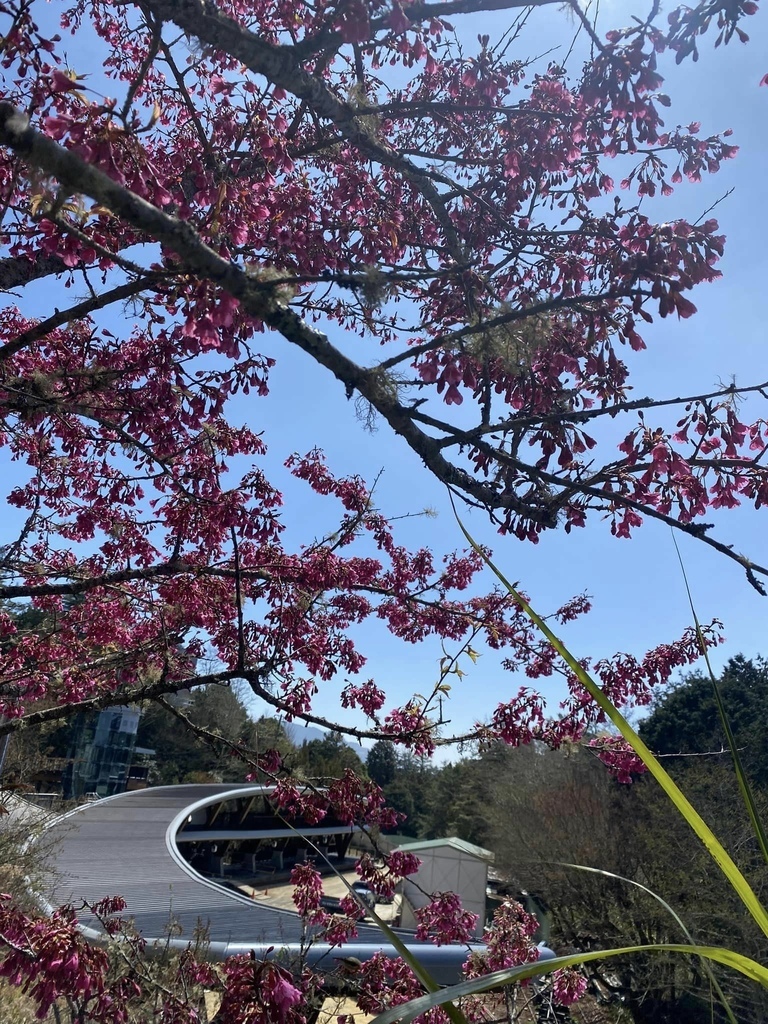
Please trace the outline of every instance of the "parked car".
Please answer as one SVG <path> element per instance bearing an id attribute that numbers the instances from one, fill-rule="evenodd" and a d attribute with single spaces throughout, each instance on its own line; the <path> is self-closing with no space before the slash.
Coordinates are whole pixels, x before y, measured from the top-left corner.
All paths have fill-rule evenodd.
<path id="1" fill-rule="evenodd" d="M 331 913 L 339 914 L 343 913 L 341 902 L 339 898 L 328 896 L 323 896 L 320 900 L 320 904 L 321 908 Z M 374 895 L 368 888 L 355 890 L 356 895 L 368 909 L 375 910 L 376 899 Z"/>
<path id="2" fill-rule="evenodd" d="M 391 897 L 375 893 L 370 888 L 367 883 L 360 881 L 352 882 L 352 886 L 353 891 L 362 896 L 367 902 L 367 897 L 372 897 L 374 905 L 377 903 L 384 904 L 391 904 L 393 901 Z"/>

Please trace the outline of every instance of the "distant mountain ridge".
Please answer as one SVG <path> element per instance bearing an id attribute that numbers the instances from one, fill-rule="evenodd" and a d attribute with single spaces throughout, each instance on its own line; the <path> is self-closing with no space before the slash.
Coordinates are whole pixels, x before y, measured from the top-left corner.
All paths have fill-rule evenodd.
<path id="1" fill-rule="evenodd" d="M 328 730 L 324 730 L 317 727 L 303 725 L 296 723 L 290 723 L 284 722 L 283 726 L 289 738 L 295 745 L 300 746 L 305 743 L 317 740 L 321 741 L 327 738 L 328 734 Z M 368 750 L 357 743 L 345 739 L 345 744 L 353 750 L 360 758 L 363 762 L 367 759 Z"/>

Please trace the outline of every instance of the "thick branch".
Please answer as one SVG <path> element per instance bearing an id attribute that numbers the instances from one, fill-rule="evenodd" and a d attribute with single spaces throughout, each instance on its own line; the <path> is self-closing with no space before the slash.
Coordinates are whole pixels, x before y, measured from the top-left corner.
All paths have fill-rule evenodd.
<path id="1" fill-rule="evenodd" d="M 198 579 L 203 578 L 225 579 L 235 582 L 273 582 L 276 574 L 267 568 L 212 566 L 190 567 L 180 559 L 147 568 L 125 570 L 79 579 L 72 579 L 65 583 L 50 583 L 27 585 L 0 585 L 0 600 L 12 600 L 16 599 L 33 600 L 55 596 L 79 596 L 98 589 L 111 590 L 132 582 L 149 582 L 157 579 L 186 577 Z M 446 608 L 445 600 L 429 599 L 423 595 L 439 589 L 439 580 L 432 585 L 426 584 L 418 592 L 399 594 L 404 605 L 415 605 L 429 610 L 439 606 L 445 614 Z M 348 585 L 348 591 L 386 598 L 393 597 L 393 589 L 371 583 Z M 479 622 L 477 613 L 459 608 L 449 610 L 457 619 L 466 620 L 474 626 Z M 280 573 L 280 580 L 291 582 L 282 569 Z M 50 576 L 57 575 L 51 571 Z"/>
<path id="2" fill-rule="evenodd" d="M 165 680 L 136 687 L 111 690 L 81 701 L 56 706 L 28 713 L 18 718 L 0 721 L 0 736 L 11 734 L 47 723 L 60 721 L 78 713 L 95 711 L 112 706 L 160 698 L 168 694 L 200 686 L 231 683 L 242 680 L 248 683 L 255 694 L 276 710 L 311 725 L 342 733 L 360 740 L 365 739 L 377 740 L 394 739 L 392 735 L 383 731 L 348 727 L 320 716 L 298 711 L 288 707 L 264 686 L 261 672 L 257 670 L 221 670 L 223 671 L 194 676 L 172 682 Z"/>
<path id="3" fill-rule="evenodd" d="M 327 368 L 344 384 L 348 397 L 357 390 L 422 459 L 425 465 L 439 480 L 489 509 L 506 509 L 544 527 L 556 528 L 558 512 L 557 503 L 537 504 L 487 485 L 444 458 L 440 442 L 417 427 L 411 410 L 403 406 L 379 369 L 365 370 L 334 347 L 324 334 L 311 328 L 297 314 L 268 293 L 242 269 L 224 259 L 203 242 L 192 226 L 171 217 L 120 185 L 79 157 L 31 128 L 26 117 L 7 102 L 0 105 L 0 142 L 33 166 L 56 178 L 75 192 L 83 192 L 111 210 L 116 216 L 176 252 L 187 269 L 217 284 L 241 302 L 245 309 Z M 753 573 L 768 575 L 768 568 L 753 563 L 727 546 L 707 536 L 704 527 L 680 522 L 630 498 L 577 480 L 565 483 L 561 479 L 518 462 L 479 440 L 474 444 L 496 462 L 505 463 L 554 486 L 630 508 L 691 534 L 743 566 L 752 584 L 760 590 Z"/>
<path id="4" fill-rule="evenodd" d="M 0 260 L 0 291 L 8 291 L 48 276 L 72 272 L 73 268 L 66 265 L 60 256 L 41 254 L 35 258 L 27 257 L 11 257 Z"/>
<path id="5" fill-rule="evenodd" d="M 440 3 L 415 3 L 407 5 L 407 15 L 413 24 L 430 21 L 436 18 L 449 17 L 453 15 L 477 13 L 486 11 L 517 10 L 523 8 L 545 6 L 559 0 L 445 0 Z M 343 44 L 344 40 L 339 32 L 327 29 L 313 36 L 302 40 L 290 49 L 298 59 L 305 60 L 317 53 L 330 47 L 335 48 Z M 388 28 L 388 17 L 384 17 L 377 19 L 372 19 L 370 25 L 370 37 L 373 38 L 380 31 Z"/>
<path id="6" fill-rule="evenodd" d="M 183 575 L 195 576 L 216 574 L 215 568 L 205 567 L 200 569 L 184 564 L 180 559 L 158 565 L 139 569 L 128 569 L 87 578 L 71 580 L 65 583 L 0 585 L 0 599 L 32 599 L 55 596 L 77 596 L 96 589 L 115 587 L 129 582 L 176 577 Z M 266 579 L 270 575 L 260 570 L 251 570 L 248 575 Z"/>

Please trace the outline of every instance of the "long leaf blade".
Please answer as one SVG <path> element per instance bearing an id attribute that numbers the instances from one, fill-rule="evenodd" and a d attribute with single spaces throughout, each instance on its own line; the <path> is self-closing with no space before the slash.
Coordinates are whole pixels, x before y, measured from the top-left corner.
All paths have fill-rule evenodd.
<path id="1" fill-rule="evenodd" d="M 398 954 L 407 964 L 428 993 L 436 993 L 440 991 L 440 987 L 427 969 L 390 926 L 370 907 L 366 907 L 367 912 L 392 946 L 397 950 Z M 310 838 L 301 834 L 290 821 L 280 816 L 282 821 L 309 845 L 316 854 L 322 858 L 330 869 L 345 886 L 352 897 L 360 904 L 360 899 L 351 885 L 330 860 Z M 447 1001 L 443 1009 L 454 1024 L 469 1024 L 459 1008 Z"/>
<path id="2" fill-rule="evenodd" d="M 495 972 L 482 978 L 470 980 L 418 998 L 391 1008 L 375 1017 L 371 1024 L 407 1024 L 417 1016 L 441 1005 L 444 1000 L 453 1002 L 465 997 L 480 994 L 528 979 L 546 974 L 562 968 L 576 966 L 592 961 L 636 953 L 667 952 L 697 955 L 735 970 L 768 989 L 768 968 L 749 958 L 733 951 L 720 947 L 664 943 L 616 948 L 571 955 Z"/>
<path id="3" fill-rule="evenodd" d="M 699 643 L 711 681 L 718 711 L 732 758 L 740 791 L 764 860 L 768 865 L 768 841 L 741 758 L 726 710 L 721 691 L 710 661 L 702 630 L 696 611 L 681 553 L 674 534 L 672 538 L 680 565 L 685 587 Z"/>
<path id="4" fill-rule="evenodd" d="M 691 947 L 696 945 L 692 935 L 682 919 L 668 902 L 650 888 L 635 880 L 619 874 L 603 869 L 563 862 L 544 862 L 583 872 L 595 874 L 621 881 L 639 889 L 653 898 L 671 915 L 681 930 Z M 731 1024 L 738 1024 L 725 995 L 714 974 L 706 958 L 702 958 L 701 963 L 713 989 L 716 993 Z"/>

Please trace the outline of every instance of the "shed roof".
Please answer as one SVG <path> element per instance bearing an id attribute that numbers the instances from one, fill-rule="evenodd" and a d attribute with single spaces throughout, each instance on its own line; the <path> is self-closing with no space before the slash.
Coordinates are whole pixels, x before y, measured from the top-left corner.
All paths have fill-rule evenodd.
<path id="1" fill-rule="evenodd" d="M 411 852 L 425 851 L 447 846 L 485 861 L 494 860 L 494 854 L 488 850 L 456 837 L 447 837 L 430 840 L 417 840 L 402 844 L 398 849 Z"/>

